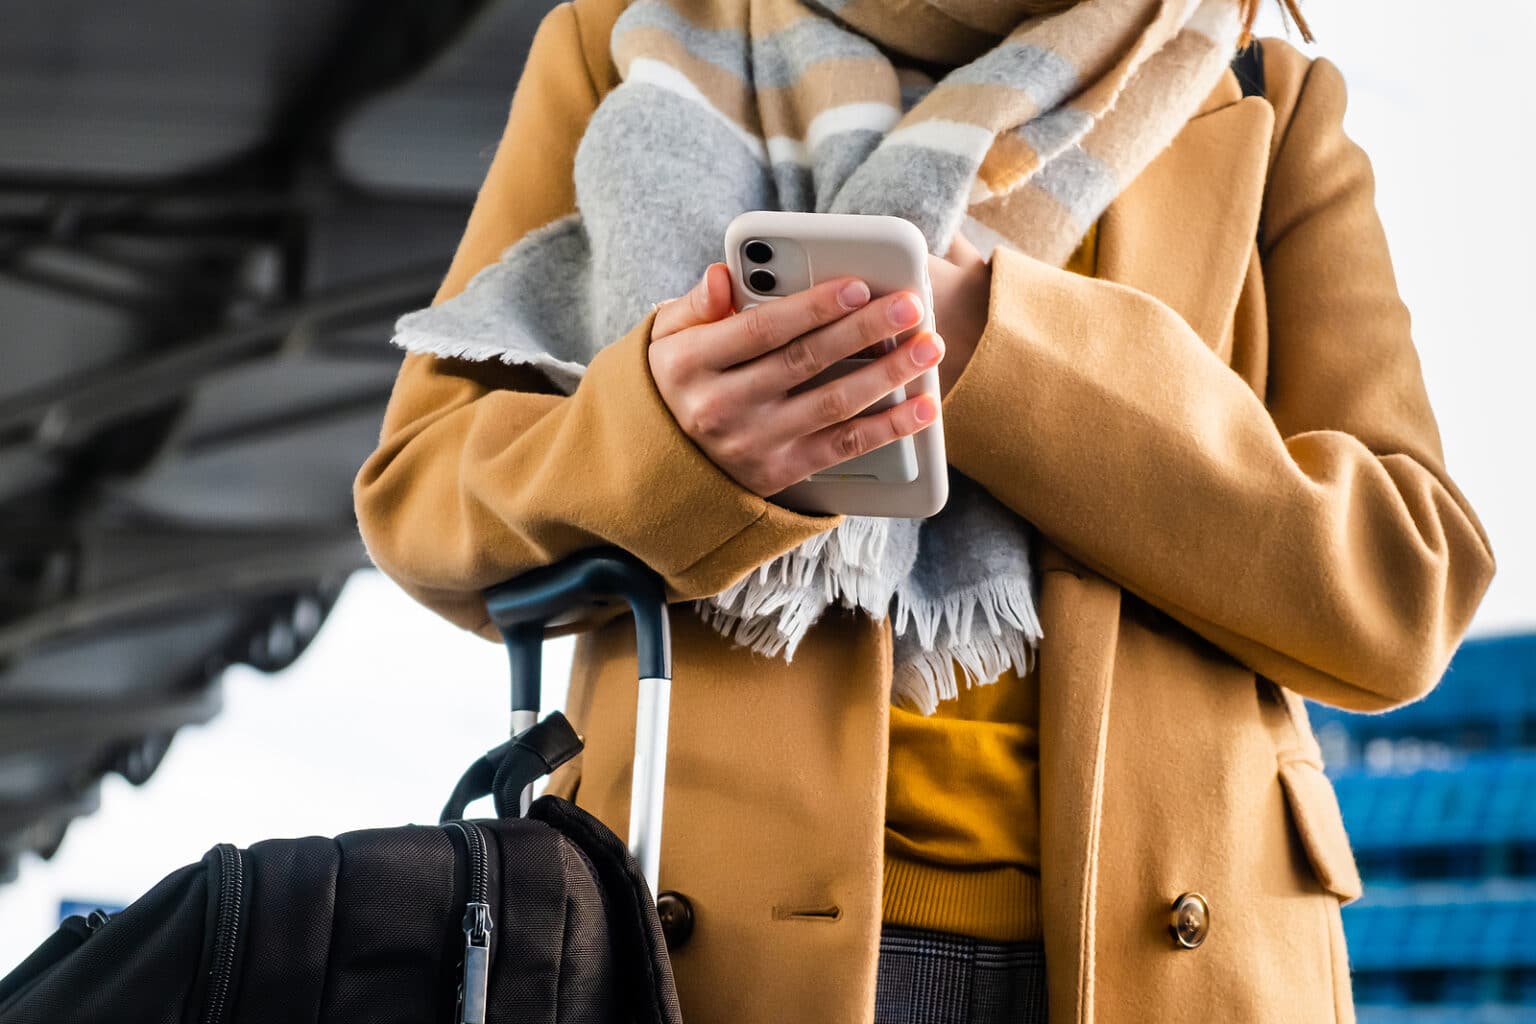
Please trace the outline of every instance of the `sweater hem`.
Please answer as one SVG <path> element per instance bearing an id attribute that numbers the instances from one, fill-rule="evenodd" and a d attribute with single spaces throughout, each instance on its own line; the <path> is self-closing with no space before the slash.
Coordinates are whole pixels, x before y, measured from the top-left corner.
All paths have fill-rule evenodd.
<path id="1" fill-rule="evenodd" d="M 887 854 L 883 865 L 882 924 L 952 933 L 992 942 L 1034 941 L 1043 938 L 1041 883 L 1037 870 L 1014 865 L 984 868 L 949 867 Z"/>

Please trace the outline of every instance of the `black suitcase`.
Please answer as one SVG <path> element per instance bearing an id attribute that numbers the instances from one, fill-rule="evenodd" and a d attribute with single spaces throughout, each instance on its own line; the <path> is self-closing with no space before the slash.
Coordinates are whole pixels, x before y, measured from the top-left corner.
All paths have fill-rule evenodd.
<path id="1" fill-rule="evenodd" d="M 644 565 L 618 549 L 596 549 L 487 591 L 487 606 L 504 636 L 512 662 L 514 738 L 476 761 L 455 790 L 438 826 L 411 826 L 213 848 L 200 862 L 177 870 L 119 914 L 72 918 L 0 983 L 0 1024 L 263 1024 L 300 1020 L 333 1023 L 631 1022 L 681 1024 L 665 942 L 685 942 L 693 921 L 685 897 L 664 893 L 665 930 L 655 903 L 670 684 L 670 640 L 662 585 Z M 635 617 L 641 681 L 629 850 L 595 817 L 549 795 L 529 803 L 531 783 L 580 751 L 580 739 L 558 711 L 538 723 L 540 656 L 546 628 L 569 628 L 598 605 L 627 604 Z M 499 818 L 463 821 L 466 803 L 493 794 Z"/>

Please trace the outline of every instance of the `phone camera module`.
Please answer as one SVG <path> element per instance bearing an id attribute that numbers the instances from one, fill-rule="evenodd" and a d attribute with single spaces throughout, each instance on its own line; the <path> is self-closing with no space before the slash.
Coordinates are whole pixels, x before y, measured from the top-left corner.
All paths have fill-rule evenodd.
<path id="1" fill-rule="evenodd" d="M 744 247 L 744 253 L 749 261 L 759 264 L 765 264 L 771 261 L 774 255 L 773 247 L 768 242 L 761 240 L 751 240 Z"/>
<path id="2" fill-rule="evenodd" d="M 748 283 L 752 290 L 758 293 L 769 293 L 773 291 L 777 283 L 775 275 L 767 269 L 759 268 L 750 272 L 748 276 Z"/>

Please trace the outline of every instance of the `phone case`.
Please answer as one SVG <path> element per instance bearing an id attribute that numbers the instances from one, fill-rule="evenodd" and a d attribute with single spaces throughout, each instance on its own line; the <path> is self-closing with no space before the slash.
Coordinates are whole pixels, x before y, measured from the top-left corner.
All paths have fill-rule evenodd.
<path id="1" fill-rule="evenodd" d="M 749 211 L 734 217 L 725 234 L 725 260 L 730 268 L 735 308 L 740 311 L 841 275 L 855 275 L 867 282 L 874 297 L 900 290 L 912 290 L 923 298 L 925 317 L 920 324 L 887 340 L 886 350 L 920 331 L 934 329 L 926 240 L 914 225 L 900 217 L 779 211 Z M 929 517 L 943 508 L 949 492 L 941 415 L 917 433 L 825 470 L 772 496 L 780 505 L 807 512 L 918 518 Z M 865 414 L 897 404 L 913 394 L 925 392 L 940 397 L 938 370 L 934 367 L 861 413 Z M 808 389 L 867 364 L 868 357 L 844 358 L 802 386 Z M 776 279 L 771 291 L 754 290 L 755 272 L 767 269 Z M 767 242 L 772 256 L 766 261 L 750 258 L 746 247 L 753 242 Z"/>

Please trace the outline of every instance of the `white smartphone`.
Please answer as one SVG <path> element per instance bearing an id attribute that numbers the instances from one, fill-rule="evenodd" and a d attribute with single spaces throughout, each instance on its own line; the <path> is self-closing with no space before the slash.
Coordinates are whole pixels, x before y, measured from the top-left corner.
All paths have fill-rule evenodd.
<path id="1" fill-rule="evenodd" d="M 737 312 L 805 289 L 830 278 L 851 274 L 867 282 L 874 297 L 906 289 L 921 296 L 925 316 L 920 324 L 850 358 L 842 359 L 795 390 L 806 390 L 853 371 L 917 333 L 934 329 L 926 240 L 916 226 L 901 217 L 776 211 L 748 211 L 735 217 L 725 232 L 725 258 L 731 273 L 734 304 Z M 922 518 L 937 514 L 948 498 L 948 480 L 941 416 L 914 434 L 828 468 L 772 496 L 776 502 L 799 511 L 877 516 Z M 931 368 L 904 387 L 900 387 L 858 414 L 865 415 L 889 408 L 923 391 L 940 399 L 938 368 Z"/>

